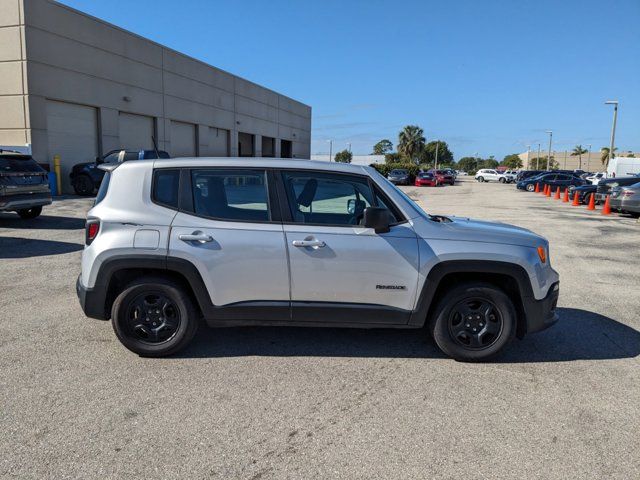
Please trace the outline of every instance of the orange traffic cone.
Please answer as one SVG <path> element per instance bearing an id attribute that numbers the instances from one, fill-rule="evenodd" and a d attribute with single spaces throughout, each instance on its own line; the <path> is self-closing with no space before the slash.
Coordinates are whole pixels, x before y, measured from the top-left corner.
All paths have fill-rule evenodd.
<path id="1" fill-rule="evenodd" d="M 540 187 L 539 183 L 536 183 L 534 193 L 539 193 L 540 191 Z"/>
<path id="2" fill-rule="evenodd" d="M 549 185 L 546 186 L 545 196 L 547 197 L 551 197 L 551 186 Z"/>
<path id="3" fill-rule="evenodd" d="M 593 193 L 591 193 L 589 203 L 587 209 L 588 210 L 595 210 L 595 194 Z"/>
<path id="4" fill-rule="evenodd" d="M 546 191 L 546 185 L 544 184 L 541 186 L 540 193 L 544 195 Z"/>
<path id="5" fill-rule="evenodd" d="M 561 189 L 559 185 L 556 189 L 554 197 L 554 199 L 559 200 L 560 198 L 560 191 Z"/>
<path id="6" fill-rule="evenodd" d="M 577 191 L 574 191 L 573 197 L 572 206 L 580 206 L 579 199 L 579 195 Z"/>
<path id="7" fill-rule="evenodd" d="M 607 194 L 606 199 L 603 208 L 601 212 L 602 215 L 609 215 L 611 214 L 610 201 L 610 196 L 608 195 Z"/>
<path id="8" fill-rule="evenodd" d="M 568 186 L 566 189 L 565 187 L 564 197 L 563 195 L 563 200 L 561 200 L 565 203 L 568 203 L 569 201 L 569 191 Z"/>

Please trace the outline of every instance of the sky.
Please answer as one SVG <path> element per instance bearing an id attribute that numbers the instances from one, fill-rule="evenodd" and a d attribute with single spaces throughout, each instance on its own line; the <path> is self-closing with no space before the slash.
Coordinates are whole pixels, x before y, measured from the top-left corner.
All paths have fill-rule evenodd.
<path id="1" fill-rule="evenodd" d="M 331 139 L 334 152 L 351 146 L 353 154 L 369 154 L 377 141 L 386 137 L 396 145 L 399 130 L 408 123 L 422 126 L 427 140 L 446 140 L 456 159 L 471 155 L 501 158 L 510 153 L 526 151 L 527 146 L 547 148 L 547 130 L 553 130 L 554 150 L 571 150 L 576 144 L 592 145 L 594 150 L 609 144 L 613 108 L 603 103 L 611 99 L 620 101 L 616 143 L 620 150 L 640 151 L 640 0 L 455 0 L 443 1 L 395 0 L 136 0 L 62 0 L 66 4 L 312 106 L 312 154 L 327 153 Z"/>

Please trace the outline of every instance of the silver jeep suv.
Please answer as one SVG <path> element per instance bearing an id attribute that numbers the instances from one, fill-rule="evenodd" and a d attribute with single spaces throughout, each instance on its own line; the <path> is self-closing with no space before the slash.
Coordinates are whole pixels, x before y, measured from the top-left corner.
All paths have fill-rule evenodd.
<path id="1" fill-rule="evenodd" d="M 100 166 L 107 172 L 86 222 L 86 243 L 76 290 L 86 316 L 111 320 L 116 334 L 127 349 L 144 356 L 165 356 L 183 349 L 195 334 L 201 319 L 211 327 L 253 325 L 384 328 L 428 328 L 440 349 L 458 360 L 479 361 L 496 354 L 514 338 L 546 328 L 557 320 L 556 307 L 559 291 L 559 277 L 549 264 L 548 241 L 530 231 L 503 224 L 430 215 L 371 167 L 299 160 L 187 158 L 171 160 L 147 160 Z"/>

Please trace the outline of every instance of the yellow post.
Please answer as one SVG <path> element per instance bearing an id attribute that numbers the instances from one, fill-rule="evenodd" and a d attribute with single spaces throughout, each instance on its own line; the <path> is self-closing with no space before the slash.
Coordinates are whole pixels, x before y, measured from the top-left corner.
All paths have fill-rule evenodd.
<path id="1" fill-rule="evenodd" d="M 61 185 L 61 174 L 60 155 L 56 154 L 53 160 L 54 170 L 56 177 L 57 194 L 62 196 Z"/>

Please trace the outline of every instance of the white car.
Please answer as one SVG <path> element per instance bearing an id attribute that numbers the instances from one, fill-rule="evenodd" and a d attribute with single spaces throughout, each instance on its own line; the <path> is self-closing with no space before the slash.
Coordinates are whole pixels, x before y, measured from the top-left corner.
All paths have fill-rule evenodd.
<path id="1" fill-rule="evenodd" d="M 515 180 L 515 175 L 513 176 L 503 173 L 497 171 L 492 169 L 481 169 L 475 174 L 475 179 L 480 182 L 497 181 L 501 183 L 510 183 Z"/>
<path id="2" fill-rule="evenodd" d="M 598 184 L 602 179 L 606 179 L 608 177 L 607 176 L 606 172 L 598 172 L 588 177 L 587 176 L 585 180 L 589 182 L 593 185 L 598 185 Z"/>

